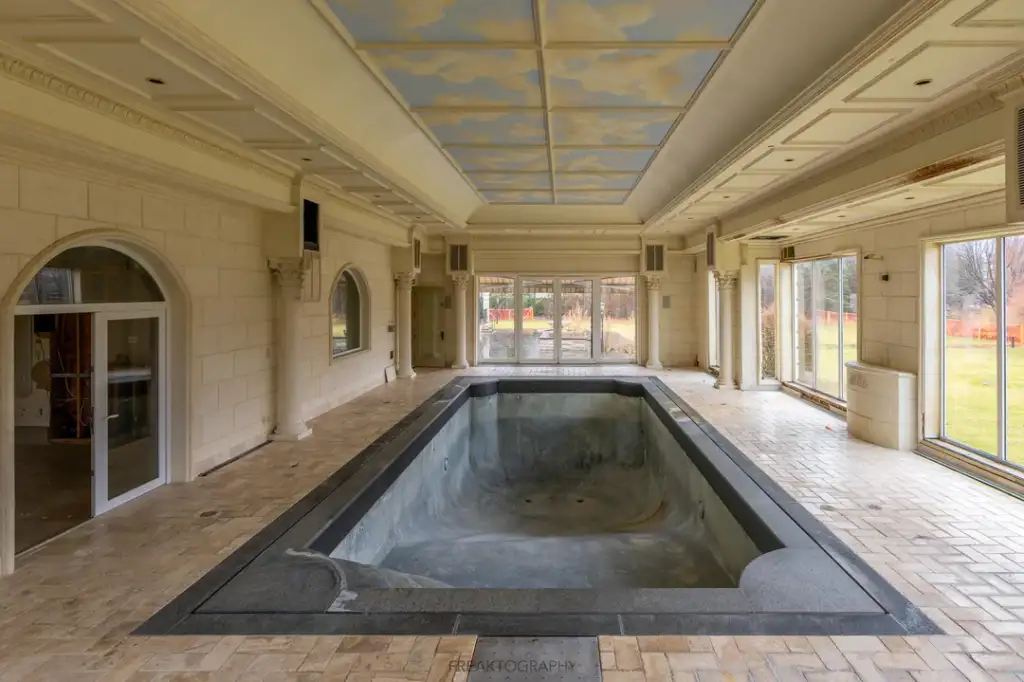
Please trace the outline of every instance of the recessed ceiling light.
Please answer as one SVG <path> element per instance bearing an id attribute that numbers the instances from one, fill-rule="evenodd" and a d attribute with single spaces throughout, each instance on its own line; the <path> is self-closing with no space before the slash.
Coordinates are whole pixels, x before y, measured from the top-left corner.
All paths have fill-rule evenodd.
<path id="1" fill-rule="evenodd" d="M 909 196 L 905 197 L 905 200 L 912 200 L 916 197 L 912 196 Z"/>
<path id="2" fill-rule="evenodd" d="M 795 161 L 795 159 L 793 158 L 786 158 L 785 157 L 784 162 L 789 163 L 791 163 Z"/>
<path id="3" fill-rule="evenodd" d="M 303 157 L 300 159 L 304 162 L 310 162 L 313 160 L 309 157 Z"/>
<path id="4" fill-rule="evenodd" d="M 915 81 L 914 85 L 921 87 L 929 85 L 934 81 L 930 78 L 923 78 Z"/>
<path id="5" fill-rule="evenodd" d="M 154 77 L 151 77 L 146 79 L 150 84 L 157 85 L 164 85 L 165 81 L 162 79 Z"/>
<path id="6" fill-rule="evenodd" d="M 730 197 L 730 195 L 724 195 L 723 198 L 725 199 L 729 199 Z"/>
<path id="7" fill-rule="evenodd" d="M 836 217 L 840 218 L 844 218 L 847 216 L 844 214 L 840 214 Z"/>

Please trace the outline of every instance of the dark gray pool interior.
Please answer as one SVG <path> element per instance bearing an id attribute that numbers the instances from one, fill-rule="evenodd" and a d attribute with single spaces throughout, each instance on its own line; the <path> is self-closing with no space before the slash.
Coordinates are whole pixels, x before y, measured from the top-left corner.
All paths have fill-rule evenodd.
<path id="1" fill-rule="evenodd" d="M 316 634 L 347 633 L 560 636 L 607 634 L 933 634 L 941 631 L 656 378 L 481 378 L 461 377 L 451 382 L 143 625 L 138 634 Z"/>

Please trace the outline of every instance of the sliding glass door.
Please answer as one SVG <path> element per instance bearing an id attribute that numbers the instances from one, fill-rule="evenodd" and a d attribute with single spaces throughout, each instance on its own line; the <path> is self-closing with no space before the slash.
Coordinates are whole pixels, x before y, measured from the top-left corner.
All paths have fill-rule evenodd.
<path id="1" fill-rule="evenodd" d="M 631 275 L 614 277 L 496 276 L 487 275 L 479 277 L 478 292 L 478 358 L 480 362 L 514 362 L 539 364 L 609 362 L 636 362 L 636 277 Z"/>

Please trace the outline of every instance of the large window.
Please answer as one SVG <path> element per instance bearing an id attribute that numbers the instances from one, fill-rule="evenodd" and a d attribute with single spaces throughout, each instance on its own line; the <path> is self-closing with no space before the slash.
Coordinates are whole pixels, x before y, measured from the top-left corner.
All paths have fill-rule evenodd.
<path id="1" fill-rule="evenodd" d="M 478 279 L 478 357 L 481 362 L 575 363 L 600 361 L 617 362 L 636 362 L 636 329 L 637 289 L 635 276 L 596 277 L 503 276 L 486 275 Z"/>
<path id="2" fill-rule="evenodd" d="M 777 305 L 776 300 L 777 278 L 777 266 L 773 263 L 761 263 L 759 267 L 759 293 L 760 363 L 762 379 L 778 379 L 777 346 Z"/>
<path id="3" fill-rule="evenodd" d="M 845 399 L 846 362 L 857 360 L 857 262 L 854 256 L 821 259 L 796 263 L 793 268 L 794 313 L 794 353 L 795 381 L 815 390 L 841 400 Z"/>
<path id="4" fill-rule="evenodd" d="M 718 357 L 719 349 L 718 337 L 719 325 L 718 321 L 719 309 L 719 293 L 715 276 L 713 271 L 707 272 L 707 280 L 708 294 L 707 298 L 708 312 L 708 368 L 719 367 L 719 361 Z"/>
<path id="5" fill-rule="evenodd" d="M 331 293 L 330 305 L 331 319 L 331 341 L 332 357 L 337 357 L 363 349 L 366 341 L 364 337 L 363 324 L 364 307 L 362 297 L 363 287 L 358 273 L 350 269 L 345 269 L 338 278 Z"/>
<path id="6" fill-rule="evenodd" d="M 942 392 L 942 437 L 977 452 L 1024 467 L 1024 331 L 1024 235 L 945 244 L 942 250 L 943 295 Z"/>

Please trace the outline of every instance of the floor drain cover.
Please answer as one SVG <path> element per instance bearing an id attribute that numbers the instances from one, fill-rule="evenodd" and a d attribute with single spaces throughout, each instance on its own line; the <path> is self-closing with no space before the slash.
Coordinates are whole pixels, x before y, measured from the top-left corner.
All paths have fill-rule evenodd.
<path id="1" fill-rule="evenodd" d="M 211 517 L 216 515 L 217 513 L 216 511 L 208 510 L 200 513 L 199 517 L 206 518 Z"/>
<path id="2" fill-rule="evenodd" d="M 468 671 L 468 682 L 543 682 L 550 681 L 579 682 L 600 682 L 601 673 L 597 638 L 512 638 L 480 637 L 471 661 L 452 661 L 453 673 Z"/>

